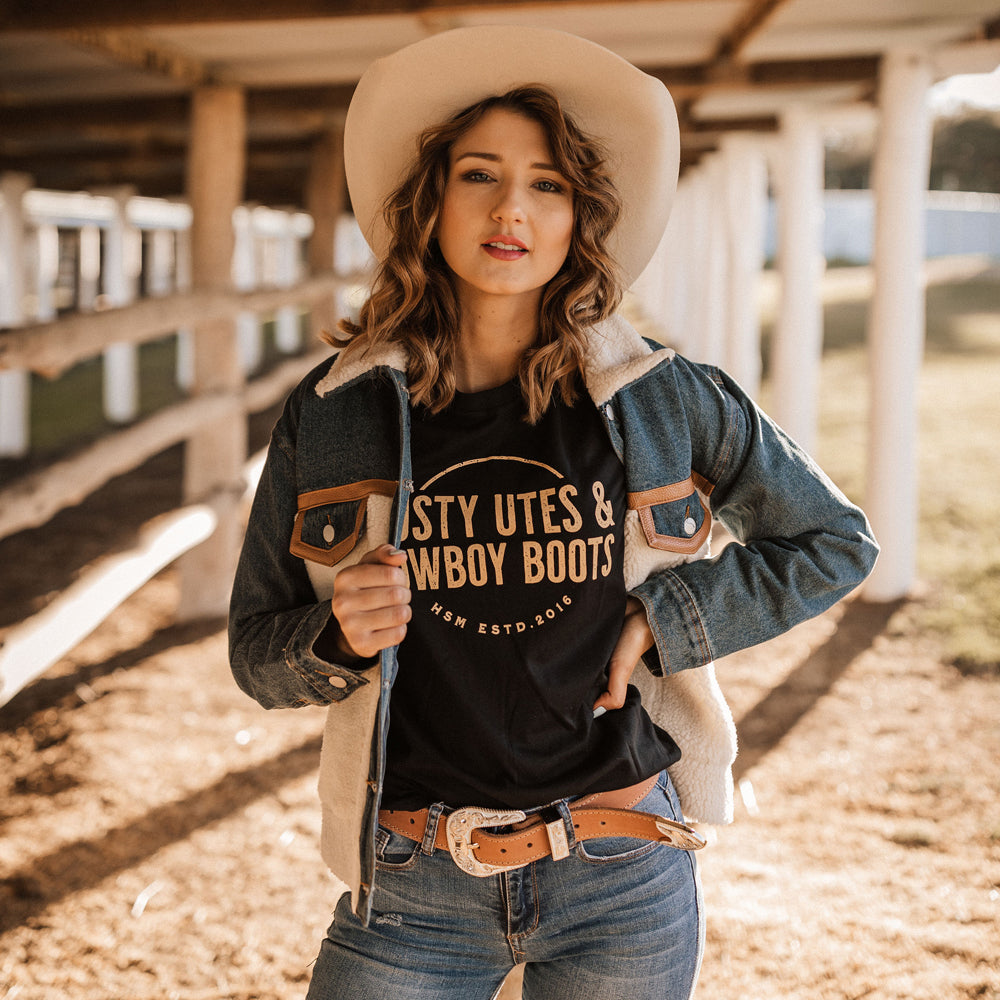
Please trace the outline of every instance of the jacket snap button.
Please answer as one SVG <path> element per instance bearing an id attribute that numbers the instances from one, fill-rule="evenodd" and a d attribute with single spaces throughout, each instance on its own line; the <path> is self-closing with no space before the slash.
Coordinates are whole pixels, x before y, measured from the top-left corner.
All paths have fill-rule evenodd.
<path id="1" fill-rule="evenodd" d="M 696 522 L 693 518 L 689 517 L 685 519 L 683 527 L 686 534 L 690 536 L 696 532 L 697 528 Z"/>
<path id="2" fill-rule="evenodd" d="M 347 687 L 348 683 L 346 679 L 340 676 L 335 675 L 330 677 L 329 678 L 329 683 L 336 688 L 343 689 Z"/>
<path id="3" fill-rule="evenodd" d="M 331 524 L 327 524 L 323 529 L 323 535 L 324 541 L 328 544 L 332 544 L 335 538 L 336 533 L 335 530 Z"/>

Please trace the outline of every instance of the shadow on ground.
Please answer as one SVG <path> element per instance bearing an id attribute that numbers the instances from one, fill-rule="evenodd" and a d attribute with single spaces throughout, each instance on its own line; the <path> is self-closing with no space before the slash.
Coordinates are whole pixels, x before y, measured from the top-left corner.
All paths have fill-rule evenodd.
<path id="1" fill-rule="evenodd" d="M 812 707 L 825 695 L 856 658 L 870 648 L 877 636 L 882 633 L 891 618 L 904 602 L 873 603 L 857 600 L 848 604 L 836 630 L 825 643 L 814 651 L 777 686 L 772 689 L 737 721 L 739 753 L 732 772 L 737 781 L 764 758 Z"/>

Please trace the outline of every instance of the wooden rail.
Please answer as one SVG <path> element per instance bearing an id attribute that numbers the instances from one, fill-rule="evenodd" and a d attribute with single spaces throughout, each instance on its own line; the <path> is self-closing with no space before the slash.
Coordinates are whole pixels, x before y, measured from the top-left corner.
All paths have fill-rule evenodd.
<path id="1" fill-rule="evenodd" d="M 241 312 L 267 313 L 288 305 L 308 305 L 334 294 L 343 286 L 364 280 L 362 276 L 345 277 L 327 273 L 315 275 L 292 287 L 248 292 L 198 291 L 142 300 L 133 304 L 102 312 L 78 313 L 50 322 L 21 327 L 0 333 L 0 369 L 24 369 L 49 377 L 55 377 L 82 360 L 99 355 L 110 343 L 140 343 L 157 339 L 177 330 L 218 319 L 234 318 Z"/>
<path id="2" fill-rule="evenodd" d="M 172 405 L 0 489 L 0 538 L 43 524 L 63 508 L 79 502 L 113 478 L 125 473 L 171 445 L 208 434 L 279 402 L 309 370 L 329 355 L 329 348 L 287 358 L 265 374 L 233 388 L 218 387 Z M 210 495 L 146 524 L 135 547 L 123 553 L 98 559 L 66 590 L 35 615 L 7 631 L 0 653 L 0 706 L 42 674 L 157 572 L 211 538 L 220 521 L 220 497 Z M 364 281 L 363 275 L 339 276 L 331 272 L 312 276 L 294 287 L 250 292 L 197 292 L 176 294 L 97 313 L 72 315 L 63 319 L 0 333 L 0 368 L 26 369 L 52 377 L 117 342 L 139 343 L 165 336 L 177 329 L 218 321 L 234 321 L 238 314 L 250 311 L 264 313 L 331 300 L 341 288 Z M 223 485 L 230 499 L 221 498 L 222 508 L 242 501 L 251 490 L 262 460 L 259 454 L 244 466 L 242 481 Z"/>
<path id="3" fill-rule="evenodd" d="M 145 526 L 135 547 L 123 553 L 100 559 L 40 612 L 10 629 L 0 650 L 0 705 L 5 704 L 25 686 L 47 670 L 89 633 L 129 596 L 179 556 L 209 538 L 216 526 L 216 514 L 208 504 L 200 504 L 175 510 Z"/>

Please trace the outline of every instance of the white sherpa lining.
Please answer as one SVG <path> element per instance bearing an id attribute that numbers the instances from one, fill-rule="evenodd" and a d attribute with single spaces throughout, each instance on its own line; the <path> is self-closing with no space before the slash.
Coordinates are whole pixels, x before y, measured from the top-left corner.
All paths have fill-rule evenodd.
<path id="1" fill-rule="evenodd" d="M 321 397 L 375 368 L 388 367 L 405 373 L 407 365 L 407 354 L 404 347 L 396 342 L 376 345 L 362 352 L 353 352 L 345 356 L 344 352 L 337 354 L 328 372 L 316 385 L 315 392 Z"/>

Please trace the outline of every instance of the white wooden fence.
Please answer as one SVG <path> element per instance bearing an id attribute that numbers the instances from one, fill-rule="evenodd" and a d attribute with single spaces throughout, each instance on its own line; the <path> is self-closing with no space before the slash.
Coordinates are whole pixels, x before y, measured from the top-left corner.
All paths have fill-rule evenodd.
<path id="1" fill-rule="evenodd" d="M 208 541 L 251 486 L 259 455 L 246 462 L 243 483 L 221 483 L 191 464 L 210 462 L 214 449 L 228 451 L 245 439 L 246 416 L 275 404 L 329 349 L 319 347 L 302 352 L 300 319 L 306 311 L 327 325 L 363 287 L 366 256 L 349 223 L 343 228 L 338 272 L 304 275 L 302 245 L 313 229 L 309 215 L 243 205 L 234 214 L 233 290 L 192 290 L 187 236 L 192 214 L 185 204 L 134 197 L 128 191 L 94 195 L 27 190 L 19 175 L 0 177 L 0 328 L 0 409 L 0 454 L 24 455 L 30 447 L 27 413 L 31 371 L 53 378 L 83 360 L 104 355 L 104 413 L 117 428 L 88 445 L 0 488 L 0 538 L 46 523 L 52 516 L 173 444 L 198 440 L 186 459 L 187 505 L 148 524 L 130 552 L 99 559 L 41 612 L 9 629 L 0 648 L 0 706 L 46 670 L 161 568 Z M 173 334 L 179 338 L 177 379 L 191 394 L 141 420 L 137 419 L 137 346 Z M 214 339 L 231 330 L 243 376 L 234 386 L 194 387 L 190 360 L 201 328 Z M 181 617 L 218 614 L 226 604 L 233 566 L 230 546 L 226 557 L 200 564 L 193 598 L 181 599 Z M 261 316 L 274 316 L 277 349 L 288 356 L 259 377 L 249 378 L 261 362 Z M 70 282 L 59 268 L 68 256 L 75 271 Z M 60 255 L 59 244 L 69 239 L 74 252 Z M 74 309 L 59 318 L 68 298 Z"/>

